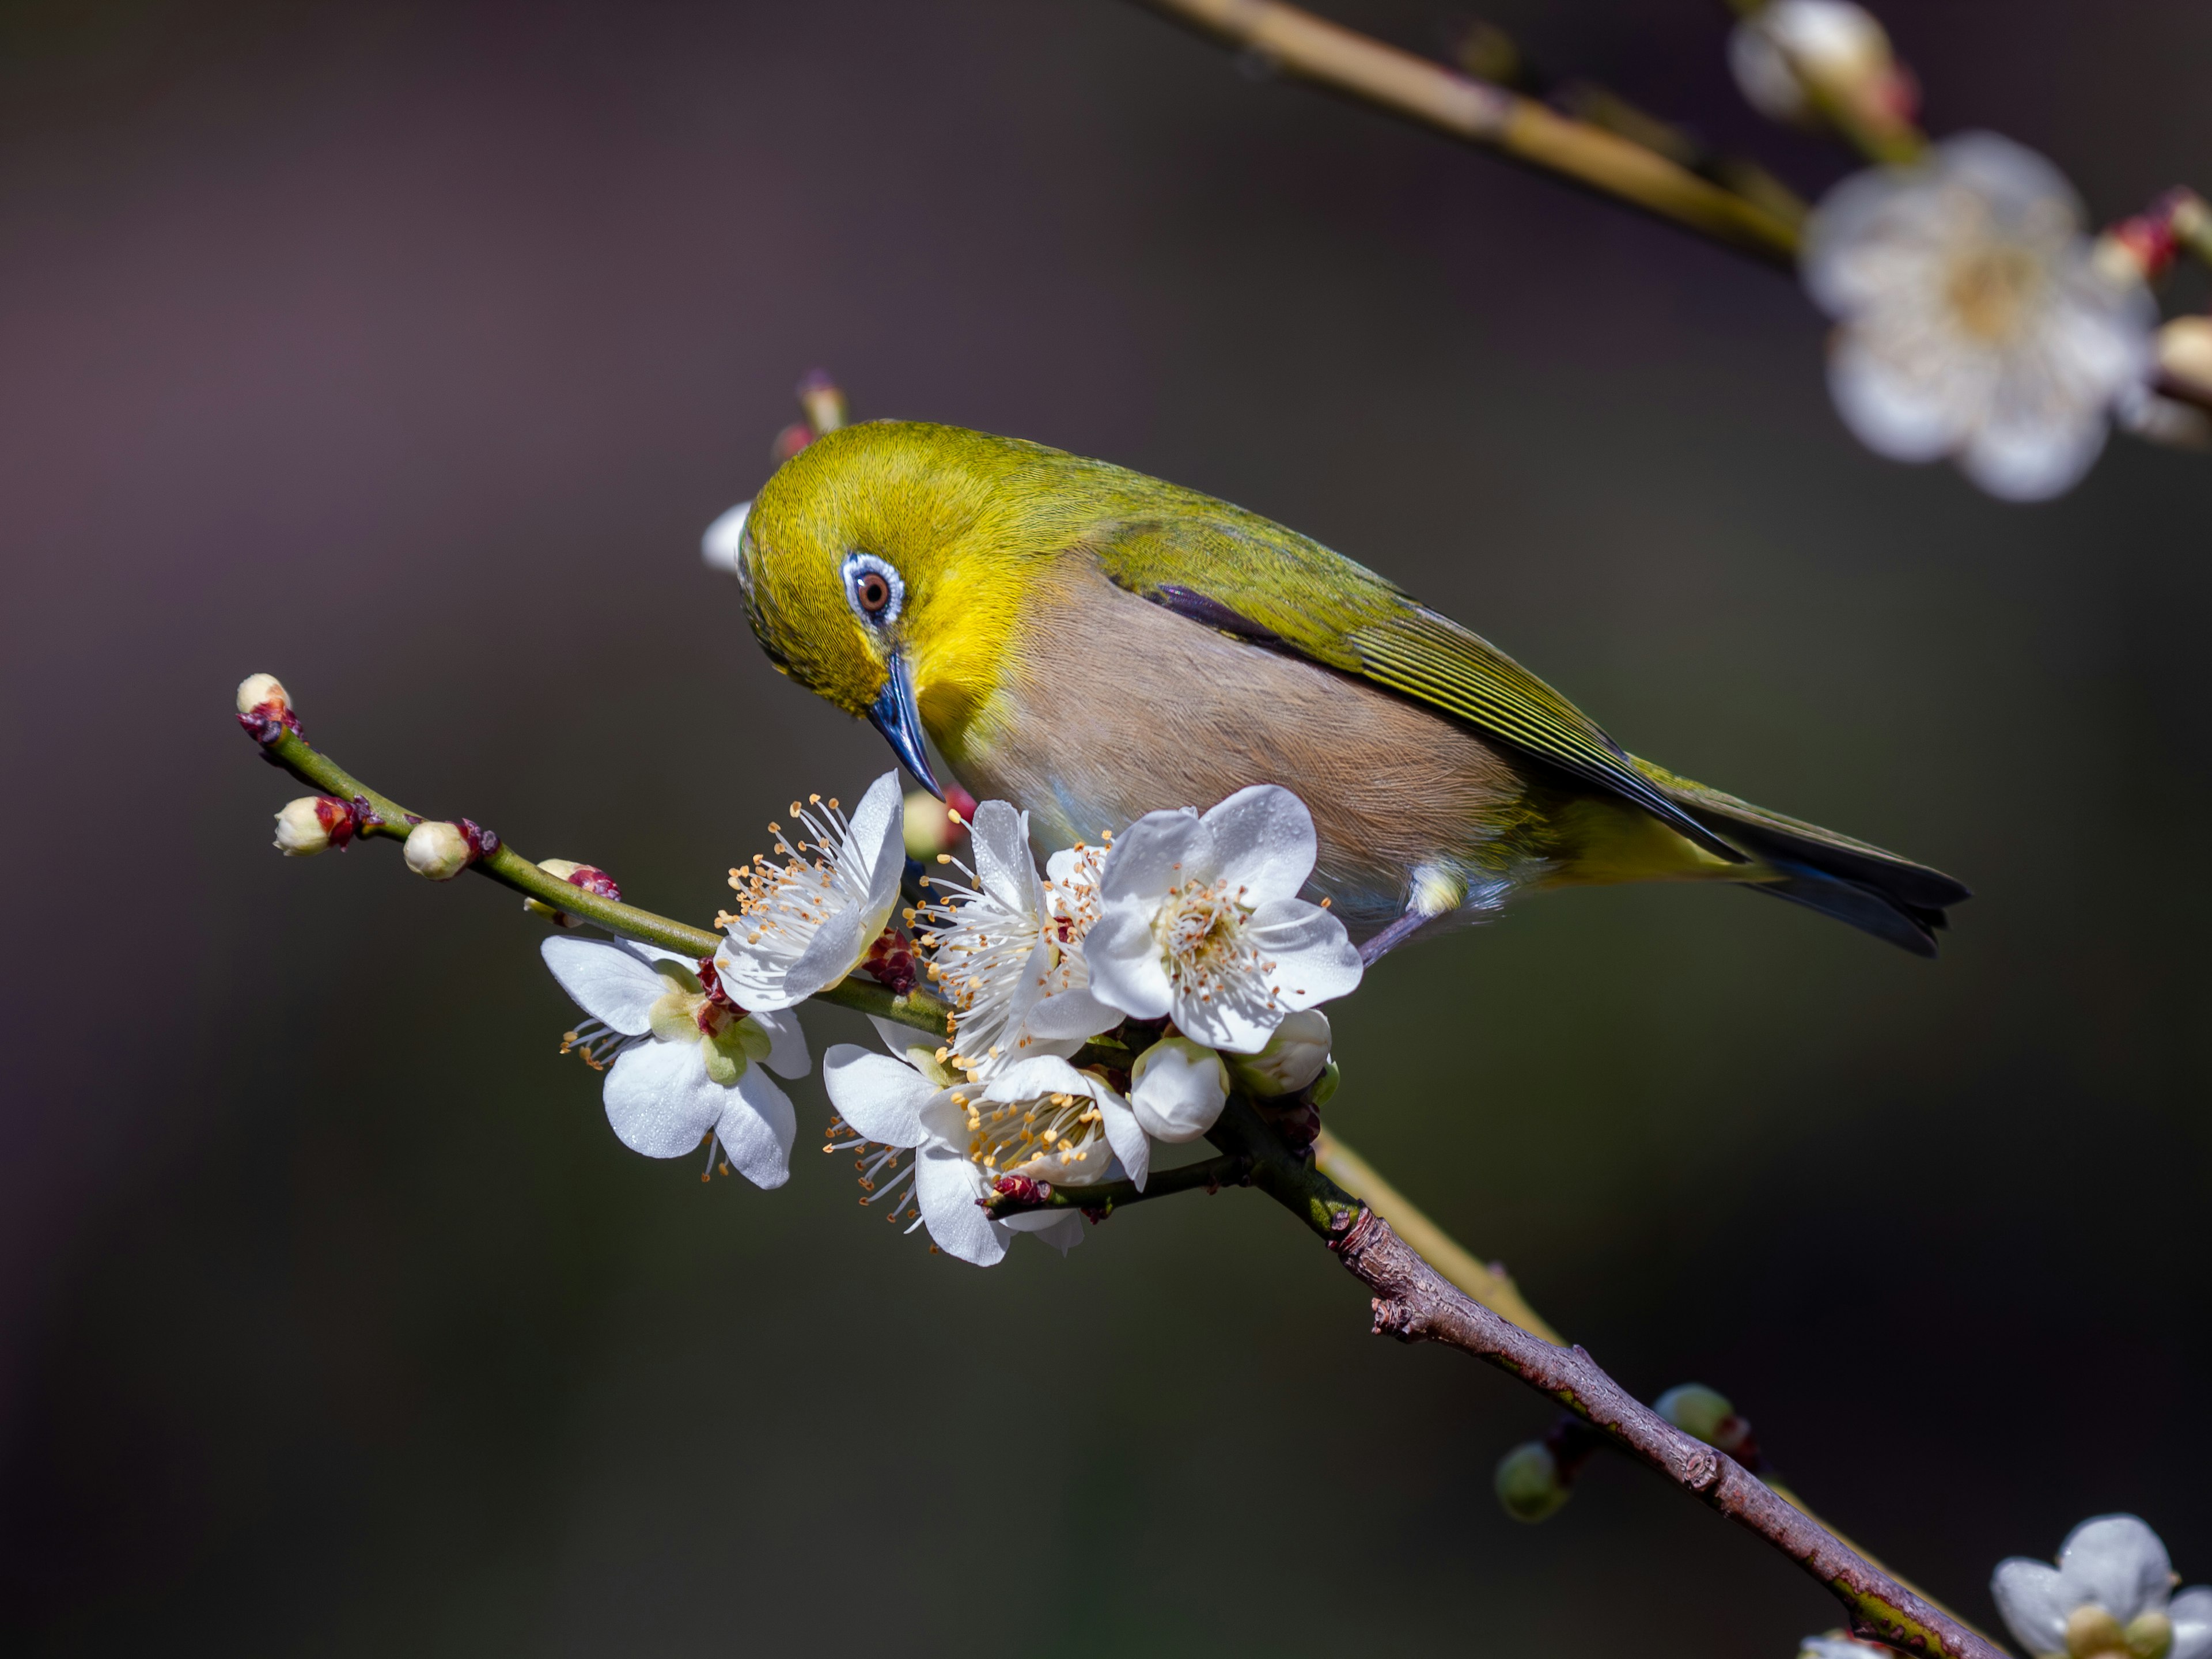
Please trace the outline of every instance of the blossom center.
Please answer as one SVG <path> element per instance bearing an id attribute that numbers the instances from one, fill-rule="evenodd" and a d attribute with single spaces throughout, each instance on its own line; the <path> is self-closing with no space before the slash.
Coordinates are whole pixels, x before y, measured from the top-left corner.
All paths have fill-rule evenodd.
<path id="1" fill-rule="evenodd" d="M 1105 1139 L 1101 1109 L 1087 1094 L 1054 1092 L 1012 1102 L 996 1102 L 963 1094 L 953 1095 L 953 1103 L 967 1113 L 968 1156 L 988 1176 L 1022 1173 L 1066 1182 L 1096 1179 L 1104 1172 L 1113 1155 Z"/>
<path id="2" fill-rule="evenodd" d="M 747 945 L 783 950 L 794 956 L 804 951 L 817 930 L 836 915 L 867 898 L 850 866 L 849 827 L 834 798 L 826 802 L 815 794 L 805 806 L 793 801 L 790 811 L 803 827 L 803 835 L 794 844 L 775 822 L 768 826 L 785 861 L 780 866 L 757 854 L 750 866 L 730 870 L 728 880 L 738 900 L 736 916 L 717 916 L 717 926 L 732 926 Z"/>
<path id="3" fill-rule="evenodd" d="M 1244 888 L 1231 890 L 1224 877 L 1209 884 L 1194 879 L 1170 890 L 1155 917 L 1152 932 L 1163 956 L 1163 965 L 1176 994 L 1208 1002 L 1224 997 L 1274 1006 L 1276 999 L 1265 980 L 1273 967 L 1246 932 L 1252 908 L 1243 902 Z"/>
<path id="4" fill-rule="evenodd" d="M 1977 341 L 1993 345 L 2009 342 L 2022 331 L 2047 279 L 2045 264 L 2030 250 L 2014 243 L 1980 243 L 1960 253 L 1952 260 L 1944 285 L 1945 300 L 1962 331 Z"/>

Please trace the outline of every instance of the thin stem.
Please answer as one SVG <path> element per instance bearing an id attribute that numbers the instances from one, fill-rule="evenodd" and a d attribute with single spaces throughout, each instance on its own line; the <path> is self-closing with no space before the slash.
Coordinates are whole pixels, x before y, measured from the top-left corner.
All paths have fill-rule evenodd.
<path id="1" fill-rule="evenodd" d="M 1557 1401 L 1670 1480 L 1784 1553 L 1840 1601 L 1856 1634 L 1931 1659 L 2003 1659 L 2005 1652 L 1890 1576 L 1727 1455 L 1673 1425 L 1629 1395 L 1579 1346 L 1570 1349 L 1545 1341 L 1456 1289 L 1372 1210 L 1285 1146 L 1248 1103 L 1233 1097 L 1210 1137 L 1218 1147 L 1251 1158 L 1253 1182 L 1304 1221 L 1373 1293 L 1374 1329 L 1407 1341 L 1438 1341 L 1496 1366 Z"/>
<path id="2" fill-rule="evenodd" d="M 502 842 L 495 851 L 471 864 L 474 871 L 557 910 L 601 927 L 610 933 L 697 958 L 714 955 L 724 936 L 590 893 L 541 868 Z M 357 835 L 404 840 L 422 817 L 361 781 L 293 731 L 286 730 L 263 747 L 264 755 L 302 781 L 321 792 L 370 809 Z M 874 980 L 855 974 L 816 994 L 813 1000 L 857 1010 L 944 1037 L 950 1033 L 950 1006 L 920 986 L 902 995 Z"/>
<path id="3" fill-rule="evenodd" d="M 1142 1191 L 1127 1180 L 1079 1186 L 1031 1182 L 1028 1190 L 1000 1194 L 985 1201 L 983 1207 L 995 1218 L 1041 1211 L 1077 1210 L 1104 1215 L 1120 1207 L 1192 1190 L 1217 1191 L 1220 1187 L 1246 1184 L 1249 1171 L 1249 1163 L 1240 1155 L 1225 1154 L 1191 1164 L 1152 1172 Z"/>
<path id="4" fill-rule="evenodd" d="M 1789 221 L 1637 143 L 1585 121 L 1573 120 L 1536 100 L 1394 47 L 1278 0 L 1146 0 L 1146 3 L 1292 73 L 1626 203 L 1785 268 L 1795 264 L 1798 231 Z"/>

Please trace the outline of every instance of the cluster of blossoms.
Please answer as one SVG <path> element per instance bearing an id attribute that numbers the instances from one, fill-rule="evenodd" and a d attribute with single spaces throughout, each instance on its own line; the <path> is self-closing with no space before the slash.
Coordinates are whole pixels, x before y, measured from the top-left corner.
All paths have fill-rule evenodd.
<path id="1" fill-rule="evenodd" d="M 1149 1179 L 1154 1145 L 1194 1141 L 1212 1127 L 1232 1093 L 1312 1100 L 1327 1087 L 1331 1030 L 1317 1006 L 1356 988 L 1363 964 L 1337 917 L 1299 896 L 1318 850 L 1310 814 L 1287 790 L 1257 785 L 1209 809 L 1151 813 L 1100 846 L 1076 845 L 1036 866 L 1024 816 L 1001 801 L 985 802 L 972 814 L 972 867 L 945 854 L 923 903 L 904 913 L 955 1015 L 951 1042 L 933 1046 L 912 1029 L 875 1020 L 885 1052 L 840 1044 L 823 1055 L 823 1079 L 836 1114 L 825 1151 L 856 1152 L 866 1199 L 927 1232 L 943 1251 L 981 1265 L 1001 1259 L 1015 1231 L 1030 1231 L 1064 1249 L 1081 1238 L 1080 1216 L 1065 1207 L 994 1216 L 993 1199 Z M 791 1010 L 858 969 L 906 962 L 908 947 L 884 948 L 907 868 L 902 803 L 887 773 L 847 818 L 835 800 L 793 805 L 798 831 L 771 824 L 779 855 L 730 872 L 739 902 L 714 956 L 695 963 L 631 942 L 562 934 L 543 942 L 545 963 L 589 1018 L 563 1044 L 609 1071 L 605 1103 L 617 1134 L 640 1152 L 666 1158 L 702 1147 L 763 1188 L 786 1181 L 796 1127 L 789 1101 L 761 1067 L 794 1078 L 808 1069 L 807 1049 Z M 1092 1040 L 1119 1031 L 1128 1066 L 1074 1063 Z"/>

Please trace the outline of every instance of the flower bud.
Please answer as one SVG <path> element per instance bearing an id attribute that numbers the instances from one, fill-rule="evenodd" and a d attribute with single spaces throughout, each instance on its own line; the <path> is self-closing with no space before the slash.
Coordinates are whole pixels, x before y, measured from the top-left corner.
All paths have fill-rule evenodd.
<path id="1" fill-rule="evenodd" d="M 948 805 L 926 790 L 917 789 L 905 794 L 903 804 L 903 834 L 907 857 L 927 866 L 956 846 L 962 830 Z"/>
<path id="2" fill-rule="evenodd" d="M 247 677 L 238 687 L 236 696 L 237 717 L 242 728 L 264 746 L 273 743 L 286 731 L 298 731 L 298 721 L 283 686 L 271 674 L 258 673 Z"/>
<path id="3" fill-rule="evenodd" d="M 1251 1095 L 1265 1097 L 1297 1093 L 1316 1081 L 1328 1064 L 1332 1036 L 1329 1021 L 1319 1009 L 1293 1012 L 1283 1021 L 1265 1047 L 1256 1054 L 1228 1056 L 1228 1064 L 1237 1084 Z"/>
<path id="4" fill-rule="evenodd" d="M 1131 1071 L 1130 1104 L 1146 1133 L 1163 1142 L 1181 1143 L 1198 1139 L 1214 1125 L 1226 1101 L 1230 1087 L 1229 1073 L 1216 1051 L 1184 1038 L 1174 1037 L 1158 1042 L 1139 1056 Z"/>
<path id="5" fill-rule="evenodd" d="M 710 568 L 729 574 L 738 573 L 744 532 L 753 502 L 746 500 L 724 513 L 711 523 L 702 538 L 702 560 Z"/>
<path id="6" fill-rule="evenodd" d="M 538 867 L 582 890 L 618 903 L 621 900 L 620 890 L 611 876 L 595 866 L 561 859 L 541 860 Z M 525 911 L 548 917 L 556 927 L 571 927 L 578 925 L 575 918 L 536 898 L 525 898 Z"/>
<path id="7" fill-rule="evenodd" d="M 427 821 L 416 824 L 408 834 L 404 855 L 408 866 L 416 873 L 432 881 L 448 881 L 466 868 L 475 855 L 470 841 L 458 823 L 443 821 Z"/>
<path id="8" fill-rule="evenodd" d="M 1653 1406 L 1658 1414 L 1695 1437 L 1738 1459 L 1756 1474 L 1764 1465 L 1748 1420 L 1737 1414 L 1730 1401 L 1716 1391 L 1698 1383 L 1679 1385 L 1662 1395 Z"/>
<path id="9" fill-rule="evenodd" d="M 2212 316 L 2191 315 L 2175 318 L 2163 325 L 2157 334 L 2157 362 L 2161 374 L 2183 383 L 2208 398 L 2212 398 Z"/>
<path id="10" fill-rule="evenodd" d="M 1848 99 L 1864 112 L 1896 119 L 1909 115 L 1913 100 L 1911 83 L 1895 63 L 1891 45 L 1879 21 L 1864 9 L 1846 0 L 1773 0 L 1735 25 L 1728 40 L 1728 65 L 1743 96 L 1761 113 L 1777 121 L 1806 125 L 1817 118 L 1817 108 L 1805 85 L 1808 78 L 1837 97 Z"/>
<path id="11" fill-rule="evenodd" d="M 343 849 L 358 829 L 357 817 L 350 804 L 337 797 L 320 795 L 295 798 L 276 814 L 274 846 L 287 857 L 312 857 L 334 846 Z"/>
<path id="12" fill-rule="evenodd" d="M 836 430 L 847 423 L 848 410 L 845 395 L 827 371 L 817 368 L 808 373 L 798 384 L 795 392 L 813 433 L 817 435 Z"/>
<path id="13" fill-rule="evenodd" d="M 1546 1443 L 1532 1441 L 1516 1447 L 1499 1461 L 1494 1474 L 1494 1488 L 1509 1516 L 1530 1524 L 1543 1521 L 1563 1507 L 1571 1495 L 1571 1486 L 1562 1479 L 1557 1458 Z"/>
<path id="14" fill-rule="evenodd" d="M 250 675 L 238 687 L 236 701 L 237 712 L 243 715 L 264 708 L 279 715 L 289 709 L 289 696 L 282 684 L 273 675 L 262 672 Z"/>

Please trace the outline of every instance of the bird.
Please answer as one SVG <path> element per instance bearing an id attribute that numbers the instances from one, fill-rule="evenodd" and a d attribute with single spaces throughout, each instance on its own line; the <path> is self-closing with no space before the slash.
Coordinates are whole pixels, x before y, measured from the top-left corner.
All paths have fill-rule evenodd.
<path id="1" fill-rule="evenodd" d="M 878 730 L 915 781 L 943 798 L 941 772 L 976 799 L 1002 799 L 1023 812 L 1042 851 L 1097 844 L 1148 811 L 1208 806 L 1252 784 L 1279 784 L 1307 805 L 1317 842 L 1310 892 L 1330 903 L 1369 962 L 1416 935 L 1489 918 L 1517 896 L 1565 887 L 1653 880 L 1728 883 L 1796 903 L 1923 957 L 1967 887 L 1873 845 L 1758 807 L 1632 755 L 1565 696 L 1469 629 L 1361 564 L 1279 523 L 1198 491 L 1034 442 L 928 422 L 885 419 L 830 430 L 787 458 L 744 510 L 731 555 L 751 630 L 778 671 Z"/>

